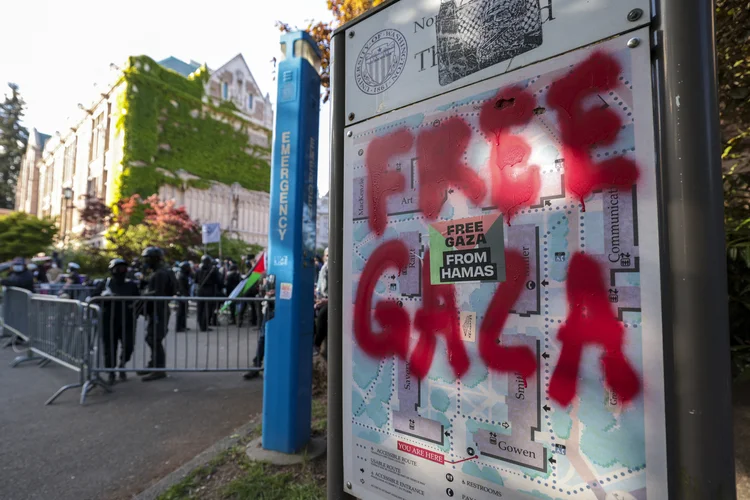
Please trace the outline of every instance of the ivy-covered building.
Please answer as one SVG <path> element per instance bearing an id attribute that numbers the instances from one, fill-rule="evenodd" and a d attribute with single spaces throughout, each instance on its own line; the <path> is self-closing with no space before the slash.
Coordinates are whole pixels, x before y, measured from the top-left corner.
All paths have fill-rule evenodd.
<path id="1" fill-rule="evenodd" d="M 82 104 L 64 129 L 53 134 L 43 144 L 42 153 L 24 161 L 22 177 L 37 181 L 18 184 L 18 198 L 26 201 L 19 209 L 40 215 L 59 216 L 61 233 L 67 236 L 84 231 L 79 212 L 89 200 L 98 199 L 110 205 L 135 193 L 144 198 L 156 193 L 163 199 L 173 199 L 198 222 L 217 222 L 246 241 L 267 246 L 271 140 L 273 112 L 268 95 L 263 95 L 242 55 L 238 55 L 214 71 L 193 61 L 185 62 L 173 57 L 157 62 L 146 56 L 134 56 L 121 68 L 113 65 L 113 80 L 88 105 Z"/>

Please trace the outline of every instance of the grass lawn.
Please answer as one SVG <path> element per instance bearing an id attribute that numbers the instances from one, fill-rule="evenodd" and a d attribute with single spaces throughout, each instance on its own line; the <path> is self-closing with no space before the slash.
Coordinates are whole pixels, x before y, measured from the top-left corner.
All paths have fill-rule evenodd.
<path id="1" fill-rule="evenodd" d="M 260 435 L 262 427 L 258 426 L 251 433 L 244 437 L 232 448 L 222 453 L 205 465 L 194 470 L 180 482 L 172 486 L 159 496 L 157 500 L 320 500 L 326 499 L 326 458 L 322 457 L 314 461 L 305 461 L 301 464 L 290 466 L 275 466 L 270 464 L 249 461 L 245 453 L 245 448 L 248 443 Z M 318 363 L 315 370 L 313 385 L 312 419 L 311 432 L 313 436 L 325 436 L 327 428 L 327 407 L 325 369 L 325 363 Z"/>

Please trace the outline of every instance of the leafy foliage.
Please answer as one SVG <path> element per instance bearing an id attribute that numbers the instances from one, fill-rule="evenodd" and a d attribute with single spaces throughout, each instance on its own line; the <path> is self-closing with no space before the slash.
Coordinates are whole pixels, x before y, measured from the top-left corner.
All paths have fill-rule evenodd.
<path id="1" fill-rule="evenodd" d="M 82 246 L 75 249 L 66 251 L 64 255 L 66 263 L 75 262 L 81 266 L 81 272 L 92 279 L 105 277 L 109 275 L 108 264 L 115 256 L 105 249 L 87 246 Z"/>
<path id="2" fill-rule="evenodd" d="M 200 229 L 197 223 L 191 219 L 183 207 L 176 207 L 174 201 L 162 201 L 154 194 L 143 201 L 139 195 L 134 195 L 119 202 L 112 218 L 112 225 L 107 233 L 106 237 L 110 244 L 110 250 L 116 255 L 129 260 L 139 256 L 147 246 L 157 246 L 165 252 L 165 257 L 170 261 L 181 260 L 190 254 L 192 248 L 200 244 L 201 238 Z"/>
<path id="3" fill-rule="evenodd" d="M 14 209 L 15 192 L 18 176 L 20 172 L 22 159 L 25 152 L 28 140 L 28 130 L 20 124 L 25 103 L 19 93 L 17 84 L 9 83 L 8 85 L 11 90 L 11 96 L 6 95 L 4 101 L 0 107 L 0 208 Z"/>
<path id="4" fill-rule="evenodd" d="M 223 231 L 221 237 L 221 254 L 223 258 L 230 258 L 239 265 L 242 261 L 243 257 L 251 254 L 258 255 L 264 249 L 260 246 L 255 244 L 250 244 L 240 239 L 233 237 L 230 231 Z M 219 243 L 206 244 L 206 252 L 213 257 L 219 257 Z"/>
<path id="5" fill-rule="evenodd" d="M 210 187 L 210 180 L 232 185 L 235 181 L 247 189 L 268 192 L 270 183 L 269 148 L 249 143 L 248 130 L 257 130 L 270 140 L 271 131 L 240 117 L 229 103 L 213 106 L 205 97 L 204 86 L 208 78 L 206 67 L 202 68 L 188 78 L 162 67 L 146 56 L 131 57 L 124 73 L 126 88 L 118 100 L 119 114 L 117 126 L 124 139 L 123 172 L 119 179 L 117 199 L 126 198 L 138 193 L 145 198 L 156 193 L 161 185 L 168 184 L 184 188 L 192 187 L 202 189 Z M 181 171 L 198 178 L 184 179 L 176 174 Z"/>
<path id="6" fill-rule="evenodd" d="M 330 98 L 330 39 L 334 30 L 343 24 L 359 16 L 371 8 L 381 4 L 385 0 L 327 0 L 327 5 L 333 16 L 333 20 L 329 22 L 315 21 L 310 21 L 304 31 L 308 32 L 317 43 L 321 54 L 321 83 L 324 88 L 323 103 Z M 280 21 L 275 24 L 282 32 L 289 32 L 298 29 Z"/>
<path id="7" fill-rule="evenodd" d="M 736 166 L 735 173 L 750 170 L 750 2 L 746 0 L 716 0 L 716 36 L 722 135 L 725 146 L 724 157 L 725 170 Z"/>
<path id="8" fill-rule="evenodd" d="M 57 229 L 54 219 L 41 219 L 23 212 L 15 212 L 0 218 L 0 261 L 6 261 L 18 256 L 29 258 L 51 246 L 55 240 Z"/>
<path id="9" fill-rule="evenodd" d="M 734 376 L 743 379 L 750 379 L 750 3 L 746 0 L 716 0 L 716 34 L 722 139 L 724 146 L 722 158 L 724 166 L 725 222 L 727 254 L 730 332 Z"/>
<path id="10" fill-rule="evenodd" d="M 733 372 L 735 376 L 744 379 L 750 379 L 750 172 L 738 173 L 735 168 L 724 176 L 725 203 L 725 224 L 727 247 L 728 288 L 729 298 L 730 338 L 732 346 Z"/>

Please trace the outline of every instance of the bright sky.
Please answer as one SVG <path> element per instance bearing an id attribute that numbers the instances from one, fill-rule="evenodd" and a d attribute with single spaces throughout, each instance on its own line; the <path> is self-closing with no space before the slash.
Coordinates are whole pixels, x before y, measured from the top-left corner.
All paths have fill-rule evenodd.
<path id="1" fill-rule="evenodd" d="M 262 92 L 271 94 L 272 102 L 276 103 L 276 86 L 271 59 L 279 54 L 279 32 L 274 26 L 275 21 L 282 20 L 294 26 L 305 27 L 307 19 L 330 20 L 325 0 L 223 0 L 198 2 L 194 0 L 133 0 L 113 2 L 102 0 L 10 0 L 2 6 L 4 44 L 0 44 L 0 95 L 8 92 L 5 82 L 16 82 L 27 104 L 25 125 L 49 134 L 64 129 L 68 117 L 78 116 L 77 102 L 88 104 L 111 78 L 110 62 L 120 65 L 131 55 L 145 54 L 159 61 L 171 55 L 186 61 L 193 60 L 207 63 L 210 68 L 216 69 L 238 53 L 243 54 Z M 321 110 L 318 186 L 320 196 L 329 190 L 329 105 L 324 105 Z"/>

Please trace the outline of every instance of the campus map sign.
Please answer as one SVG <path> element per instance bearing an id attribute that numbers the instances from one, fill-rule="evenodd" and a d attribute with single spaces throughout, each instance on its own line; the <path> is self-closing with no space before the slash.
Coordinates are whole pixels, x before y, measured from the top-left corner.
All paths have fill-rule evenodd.
<path id="1" fill-rule="evenodd" d="M 542 61 L 530 61 L 515 71 L 505 72 L 514 56 L 545 47 L 548 40 L 544 25 L 532 32 L 497 31 L 515 48 L 502 57 L 466 61 L 475 68 L 441 68 L 432 78 L 407 82 L 410 104 L 346 127 L 344 144 L 343 326 L 344 490 L 362 499 L 559 499 L 638 500 L 667 498 L 663 360 L 656 178 L 648 27 L 559 55 L 567 46 L 549 47 Z M 347 40 L 347 99 L 353 87 L 373 96 L 396 87 L 415 55 L 400 27 L 414 25 L 403 13 L 431 3 L 401 1 L 349 29 L 357 34 Z M 523 10 L 545 1 L 442 1 L 431 26 L 462 30 L 466 21 L 440 19 L 446 12 L 488 22 L 514 16 L 538 20 Z M 559 17 L 609 12 L 622 2 L 560 0 Z M 497 75 L 467 85 L 461 81 L 480 69 Z M 434 96 L 433 87 L 456 82 L 457 88 Z M 578 25 L 588 30 L 593 19 L 577 19 Z M 372 100 L 356 104 L 363 110 L 372 105 Z"/>

